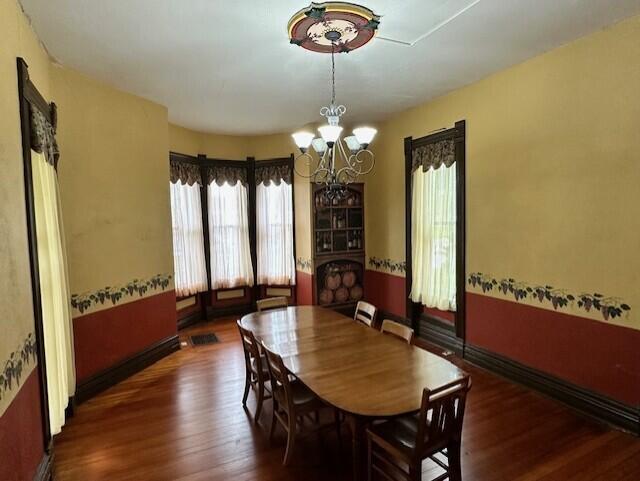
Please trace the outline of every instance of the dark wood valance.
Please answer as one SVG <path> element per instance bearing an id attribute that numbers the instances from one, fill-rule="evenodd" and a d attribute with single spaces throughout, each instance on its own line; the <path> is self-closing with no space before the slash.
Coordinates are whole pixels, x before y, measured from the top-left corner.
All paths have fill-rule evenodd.
<path id="1" fill-rule="evenodd" d="M 55 136 L 55 128 L 40 110 L 29 103 L 29 113 L 31 144 L 31 149 L 39 153 L 43 153 L 47 162 L 56 168 L 60 154 Z"/>
<path id="2" fill-rule="evenodd" d="M 170 162 L 170 181 L 175 184 L 179 182 L 184 185 L 185 184 L 191 186 L 195 184 L 202 185 L 201 169 L 198 165 L 171 159 Z"/>
<path id="3" fill-rule="evenodd" d="M 292 181 L 292 170 L 289 164 L 262 166 L 260 166 L 258 161 L 255 168 L 255 179 L 256 185 L 263 183 L 267 186 L 273 182 L 279 186 L 283 180 L 287 184 L 291 185 Z"/>
<path id="4" fill-rule="evenodd" d="M 421 166 L 425 172 L 432 168 L 436 170 L 441 166 L 450 167 L 455 161 L 455 143 L 453 138 L 442 140 L 417 147 L 412 150 L 412 173 Z"/>
<path id="5" fill-rule="evenodd" d="M 217 185 L 221 186 L 226 182 L 233 186 L 239 181 L 246 186 L 248 177 L 246 166 L 238 167 L 226 165 L 212 165 L 206 167 L 206 180 L 208 185 L 215 181 Z"/>

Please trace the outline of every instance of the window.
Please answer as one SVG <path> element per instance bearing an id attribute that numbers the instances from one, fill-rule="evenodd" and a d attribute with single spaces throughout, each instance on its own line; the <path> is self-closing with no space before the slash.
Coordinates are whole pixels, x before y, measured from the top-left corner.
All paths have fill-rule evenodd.
<path id="1" fill-rule="evenodd" d="M 179 181 L 170 184 L 171 204 L 175 282 L 175 289 L 178 297 L 184 297 L 208 290 L 204 248 L 204 242 L 200 191 L 200 187 L 196 182 L 192 185 L 184 184 Z"/>
<path id="2" fill-rule="evenodd" d="M 295 279 L 292 186 L 283 180 L 277 185 L 273 180 L 267 185 L 261 183 L 256 187 L 257 221 L 257 266 L 258 284 L 265 285 L 295 285 Z"/>
<path id="3" fill-rule="evenodd" d="M 214 181 L 208 185 L 208 212 L 210 243 L 211 275 L 212 289 L 220 289 L 244 286 L 253 286 L 254 280 L 250 249 L 248 221 L 247 196 L 247 188 L 238 179 L 233 186 L 226 181 L 220 186 Z"/>
<path id="4" fill-rule="evenodd" d="M 455 164 L 448 166 L 442 164 L 438 168 L 432 167 L 425 171 L 419 167 L 412 175 L 412 279 L 411 300 L 433 308 L 456 311 L 456 171 Z"/>

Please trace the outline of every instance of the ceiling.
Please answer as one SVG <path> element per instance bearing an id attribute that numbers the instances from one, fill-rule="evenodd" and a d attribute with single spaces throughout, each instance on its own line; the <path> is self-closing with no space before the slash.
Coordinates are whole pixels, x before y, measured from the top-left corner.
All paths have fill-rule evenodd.
<path id="1" fill-rule="evenodd" d="M 289 44 L 286 28 L 289 17 L 310 2 L 302 0 L 20 0 L 41 39 L 57 61 L 116 87 L 167 106 L 172 123 L 201 131 L 237 134 L 258 134 L 289 131 L 319 119 L 318 109 L 330 99 L 330 56 L 311 52 Z M 361 49 L 336 57 L 337 101 L 347 105 L 346 122 L 376 121 L 476 80 L 640 12 L 640 0 L 360 0 L 382 17 L 378 37 Z"/>

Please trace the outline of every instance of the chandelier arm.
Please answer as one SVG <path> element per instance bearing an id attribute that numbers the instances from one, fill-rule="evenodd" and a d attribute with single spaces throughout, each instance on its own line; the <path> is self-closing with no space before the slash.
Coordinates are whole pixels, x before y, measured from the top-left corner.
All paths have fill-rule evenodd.
<path id="1" fill-rule="evenodd" d="M 369 173 L 374 169 L 375 165 L 375 156 L 373 152 L 368 149 L 362 149 L 356 153 L 354 157 L 359 164 L 362 165 L 364 164 L 365 160 L 359 158 L 363 154 L 367 154 L 371 163 L 370 167 L 366 170 L 359 169 L 361 175 L 365 175 Z"/>
<path id="2" fill-rule="evenodd" d="M 300 173 L 296 166 L 297 163 L 299 159 L 304 158 L 305 158 L 309 167 L 311 166 L 311 161 L 313 161 L 313 158 L 309 153 L 305 152 L 306 153 L 302 153 L 296 157 L 294 161 L 293 166 L 295 173 L 301 177 L 306 178 L 310 178 L 314 176 L 316 171 L 317 171 L 317 167 L 311 174 L 307 175 Z"/>

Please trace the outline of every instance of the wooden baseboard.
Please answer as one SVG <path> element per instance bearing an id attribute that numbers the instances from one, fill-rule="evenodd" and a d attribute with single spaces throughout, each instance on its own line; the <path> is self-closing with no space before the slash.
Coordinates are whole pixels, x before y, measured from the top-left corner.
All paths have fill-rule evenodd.
<path id="1" fill-rule="evenodd" d="M 198 323 L 203 320 L 203 313 L 199 310 L 186 316 L 183 318 L 177 320 L 177 326 L 178 330 L 181 330 Z"/>
<path id="2" fill-rule="evenodd" d="M 411 321 L 407 318 L 403 316 L 400 316 L 384 310 L 379 310 L 378 312 L 376 321 L 379 326 L 385 318 L 397 322 L 406 326 L 411 327 Z"/>
<path id="3" fill-rule="evenodd" d="M 573 408 L 599 420 L 618 427 L 640 436 L 640 407 L 630 406 L 600 394 L 568 382 L 479 347 L 467 344 L 464 351 L 464 358 L 471 363 L 504 377 L 511 381 L 522 384 L 562 402 Z"/>
<path id="4" fill-rule="evenodd" d="M 44 453 L 33 479 L 33 481 L 53 481 L 53 463 L 54 459 L 53 452 L 50 448 L 48 451 Z"/>
<path id="5" fill-rule="evenodd" d="M 253 305 L 242 305 L 225 307 L 217 308 L 209 306 L 207 308 L 207 319 L 214 319 L 223 317 L 236 316 L 240 317 L 246 314 L 253 312 L 257 310 L 254 303 Z"/>
<path id="6" fill-rule="evenodd" d="M 419 322 L 419 329 L 418 336 L 423 339 L 453 352 L 462 357 L 464 350 L 464 343 L 462 339 L 457 337 L 455 331 L 455 327 L 451 324 L 423 313 L 420 317 Z"/>
<path id="7" fill-rule="evenodd" d="M 81 382 L 76 389 L 75 398 L 76 404 L 80 404 L 106 389 L 129 377 L 168 355 L 180 349 L 180 344 L 178 336 L 174 335 L 164 339 L 150 346 L 143 351 L 105 370 L 100 372 Z"/>

